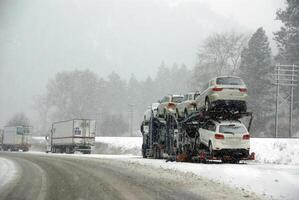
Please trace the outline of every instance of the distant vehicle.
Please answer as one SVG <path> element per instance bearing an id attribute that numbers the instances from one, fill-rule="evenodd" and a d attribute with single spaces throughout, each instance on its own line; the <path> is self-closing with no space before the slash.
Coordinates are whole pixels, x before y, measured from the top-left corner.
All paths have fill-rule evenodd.
<path id="1" fill-rule="evenodd" d="M 29 151 L 30 146 L 31 148 L 30 140 L 31 142 L 32 127 L 26 126 L 9 126 L 4 128 L 2 136 L 2 141 L 1 146 L 2 150 L 6 151 L 10 150 L 11 151 L 17 151 L 21 150 L 25 152 L 25 151 Z"/>
<path id="2" fill-rule="evenodd" d="M 217 157 L 218 156 L 232 155 L 236 158 L 242 159 L 249 156 L 250 146 L 250 135 L 244 125 L 238 121 L 220 121 L 208 120 L 199 130 L 199 143 L 205 146 L 209 149 L 210 154 Z"/>
<path id="3" fill-rule="evenodd" d="M 196 97 L 200 94 L 197 92 L 192 92 L 194 93 L 189 93 L 185 95 L 183 101 L 181 103 L 177 104 L 176 109 L 176 114 L 178 118 L 182 117 L 186 117 L 187 116 L 193 112 L 197 110 L 196 101 L 195 102 Z"/>
<path id="4" fill-rule="evenodd" d="M 72 120 L 57 122 L 53 123 L 50 136 L 47 136 L 46 139 L 48 143 L 46 152 L 59 153 L 74 153 L 76 150 L 85 154 L 91 154 L 91 147 L 95 145 L 96 124 L 96 120 L 84 119 L 74 119 Z"/>
<path id="5" fill-rule="evenodd" d="M 176 112 L 176 106 L 177 104 L 182 102 L 184 98 L 184 96 L 182 95 L 169 95 L 164 97 L 158 102 L 160 103 L 157 110 L 157 116 L 162 117 L 165 119 L 166 119 L 168 113 L 175 114 Z"/>
<path id="6" fill-rule="evenodd" d="M 144 114 L 143 120 L 140 127 L 140 130 L 142 134 L 143 138 L 142 153 L 142 154 L 144 158 L 146 153 L 145 150 L 147 147 L 147 141 L 149 140 L 148 136 L 149 130 L 149 122 L 151 119 L 151 117 L 156 117 L 157 113 L 157 109 L 160 104 L 161 103 L 152 103 L 147 109 Z"/>
<path id="7" fill-rule="evenodd" d="M 153 113 L 154 117 L 155 116 L 157 115 L 158 105 L 159 107 L 160 103 L 152 103 L 151 105 L 151 109 Z"/>
<path id="8" fill-rule="evenodd" d="M 211 110 L 222 110 L 224 109 L 232 111 L 245 112 L 247 111 L 246 98 L 247 100 L 247 88 L 245 84 L 241 78 L 233 76 L 222 76 L 220 77 L 216 77 L 209 81 L 205 88 L 206 88 L 196 99 L 197 109 L 205 109 L 206 111 Z"/>
<path id="9" fill-rule="evenodd" d="M 160 104 L 161 103 L 152 103 L 151 106 L 150 104 L 144 114 L 144 119 L 142 120 L 147 121 L 149 121 L 151 116 L 152 116 L 152 113 L 154 117 L 155 116 L 157 115 L 157 111 L 158 107 Z"/>
<path id="10" fill-rule="evenodd" d="M 3 137 L 4 130 L 2 129 L 0 129 L 0 151 L 2 149 Z"/>

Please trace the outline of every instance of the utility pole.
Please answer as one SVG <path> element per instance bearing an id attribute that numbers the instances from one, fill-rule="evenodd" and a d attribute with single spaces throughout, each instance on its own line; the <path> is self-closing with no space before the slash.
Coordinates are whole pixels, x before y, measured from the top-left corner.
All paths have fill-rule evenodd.
<path id="1" fill-rule="evenodd" d="M 289 105 L 289 137 L 291 138 L 293 134 L 293 103 L 294 89 L 297 85 L 297 79 L 294 79 L 299 76 L 297 74 L 299 70 L 298 66 L 294 65 L 281 65 L 279 64 L 275 66 L 275 71 L 274 75 L 275 79 L 274 83 L 276 86 L 276 98 L 275 129 L 275 137 L 278 137 L 278 123 L 279 125 L 278 119 L 280 105 L 287 104 Z M 286 93 L 287 95 L 286 97 L 282 97 L 281 93 Z M 283 92 L 279 92 L 283 89 L 286 90 Z"/>
<path id="2" fill-rule="evenodd" d="M 129 113 L 130 121 L 129 125 L 131 125 L 129 127 L 130 131 L 130 135 L 132 138 L 133 134 L 133 127 L 134 113 L 134 106 L 136 105 L 132 104 L 127 105 L 129 106 Z"/>

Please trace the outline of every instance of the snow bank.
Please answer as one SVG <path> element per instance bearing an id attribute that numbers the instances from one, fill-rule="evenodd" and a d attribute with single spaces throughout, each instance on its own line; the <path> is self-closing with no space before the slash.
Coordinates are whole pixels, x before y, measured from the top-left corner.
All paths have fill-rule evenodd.
<path id="1" fill-rule="evenodd" d="M 142 137 L 96 137 L 96 147 L 95 151 L 98 153 L 113 154 L 124 154 L 141 155 L 141 153 Z"/>
<path id="2" fill-rule="evenodd" d="M 256 153 L 256 162 L 261 163 L 275 164 L 294 165 L 299 165 L 299 139 L 292 139 L 272 138 L 251 138 L 251 151 Z"/>
<path id="3" fill-rule="evenodd" d="M 0 157 L 0 193 L 3 188 L 3 187 L 12 181 L 17 174 L 17 169 L 14 163 L 6 158 Z"/>
<path id="4" fill-rule="evenodd" d="M 299 176 L 298 172 L 299 168 L 298 166 L 277 165 L 269 164 L 258 164 L 250 163 L 246 165 L 239 164 L 211 164 L 189 163 L 167 162 L 161 160 L 130 158 L 129 162 L 137 163 L 142 165 L 151 166 L 168 170 L 177 171 L 187 173 L 192 173 L 200 177 L 204 177 L 221 184 L 229 185 L 233 188 L 237 188 L 244 191 L 252 192 L 270 199 L 293 200 L 297 200 L 299 196 L 299 184 L 298 180 Z"/>

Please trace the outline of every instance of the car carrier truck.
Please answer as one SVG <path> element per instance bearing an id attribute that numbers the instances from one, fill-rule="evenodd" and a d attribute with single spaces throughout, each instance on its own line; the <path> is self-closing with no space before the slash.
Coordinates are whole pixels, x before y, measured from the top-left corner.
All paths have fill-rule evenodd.
<path id="1" fill-rule="evenodd" d="M 72 119 L 74 120 L 62 121 L 53 123 L 52 126 L 50 136 L 47 136 L 46 139 L 48 143 L 46 152 L 59 153 L 74 153 L 76 150 L 85 154 L 91 154 L 91 147 L 95 145 L 96 124 L 95 120 L 85 119 Z"/>
<path id="2" fill-rule="evenodd" d="M 30 142 L 31 140 L 32 127 L 26 126 L 7 126 L 9 127 L 4 127 L 4 128 L 1 139 L 1 149 L 5 151 L 9 151 L 7 150 L 14 151 L 18 151 L 20 150 L 25 151 L 29 151 L 29 149 L 31 146 Z"/>

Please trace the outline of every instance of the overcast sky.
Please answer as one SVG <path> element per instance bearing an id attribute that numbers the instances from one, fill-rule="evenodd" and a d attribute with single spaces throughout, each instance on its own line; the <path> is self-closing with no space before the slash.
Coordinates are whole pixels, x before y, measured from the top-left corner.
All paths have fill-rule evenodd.
<path id="1" fill-rule="evenodd" d="M 128 78 L 133 72 L 139 80 L 149 75 L 153 76 L 163 60 L 168 65 L 185 63 L 189 68 L 193 67 L 196 61 L 196 53 L 201 41 L 213 32 L 221 32 L 233 30 L 251 34 L 260 26 L 264 27 L 270 39 L 273 37 L 272 32 L 280 28 L 280 23 L 274 20 L 276 10 L 284 6 L 284 2 L 280 0 L 105 0 L 0 0 L 0 88 L 1 92 L 0 103 L 0 126 L 3 126 L 12 115 L 17 112 L 28 112 L 32 110 L 34 96 L 44 93 L 46 82 L 58 72 L 63 70 L 82 69 L 88 68 L 103 77 L 114 71 L 120 74 L 122 78 Z M 271 39 L 271 46 L 275 46 Z M 33 116 L 31 112 L 27 115 Z"/>

